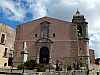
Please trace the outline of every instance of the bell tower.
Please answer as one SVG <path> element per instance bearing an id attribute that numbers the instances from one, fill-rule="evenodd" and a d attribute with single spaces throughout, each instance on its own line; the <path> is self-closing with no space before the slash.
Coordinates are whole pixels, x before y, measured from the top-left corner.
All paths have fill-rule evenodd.
<path id="1" fill-rule="evenodd" d="M 88 32 L 88 28 L 87 24 L 88 24 L 85 19 L 83 14 L 82 16 L 78 10 L 77 10 L 75 14 L 73 16 L 72 23 L 76 24 L 76 29 L 75 27 L 76 31 L 77 35 L 76 34 L 77 40 L 78 45 L 77 43 L 78 47 L 77 45 L 78 49 L 77 47 L 78 51 L 77 50 L 78 54 L 77 52 L 78 56 L 78 61 L 80 65 L 80 67 L 87 67 L 88 69 L 89 63 L 89 45 Z"/>

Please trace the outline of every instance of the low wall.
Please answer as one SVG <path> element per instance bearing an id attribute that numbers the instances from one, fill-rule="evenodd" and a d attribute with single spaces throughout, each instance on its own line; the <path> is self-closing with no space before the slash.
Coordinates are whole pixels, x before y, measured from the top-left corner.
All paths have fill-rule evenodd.
<path id="1" fill-rule="evenodd" d="M 24 75 L 87 75 L 87 71 L 78 70 L 74 70 L 63 72 L 65 71 L 60 71 L 46 72 L 35 72 L 31 70 L 25 70 L 24 73 Z M 12 72 L 8 71 L 10 72 L 1 72 L 0 75 L 22 75 L 22 70 L 12 70 Z"/>

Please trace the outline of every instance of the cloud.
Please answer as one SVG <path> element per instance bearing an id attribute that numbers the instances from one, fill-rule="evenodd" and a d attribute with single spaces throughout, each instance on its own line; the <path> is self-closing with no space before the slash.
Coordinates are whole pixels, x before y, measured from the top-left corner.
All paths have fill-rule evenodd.
<path id="1" fill-rule="evenodd" d="M 100 41 L 99 36 L 100 38 L 100 14 L 99 16 L 100 12 L 100 1 L 98 0 L 1 0 L 0 3 L 0 9 L 1 7 L 4 13 L 4 15 L 3 16 L 8 18 L 9 19 L 19 21 L 22 23 L 22 22 L 26 22 L 31 20 L 34 19 L 45 16 L 49 16 L 64 20 L 69 21 L 71 21 L 72 17 L 72 16 L 76 11 L 77 7 L 80 10 L 81 14 L 85 15 L 85 17 L 88 23 L 89 31 L 90 44 L 90 48 L 94 48 L 92 49 L 96 50 L 96 56 L 99 57 L 100 57 L 100 54 L 98 54 L 100 51 L 99 52 L 100 47 L 98 46 L 100 46 L 100 42 L 98 41 Z"/>
<path id="2" fill-rule="evenodd" d="M 24 18 L 25 16 L 24 10 L 20 8 L 16 7 L 16 5 L 13 1 L 9 0 L 1 0 L 0 2 L 0 6 L 2 9 L 3 13 L 5 13 L 6 17 L 13 20 L 20 20 Z"/>
<path id="3" fill-rule="evenodd" d="M 96 57 L 100 57 L 100 50 L 99 52 L 100 46 L 100 32 L 94 32 L 96 33 L 91 33 L 90 38 L 90 48 L 95 49 Z"/>
<path id="4" fill-rule="evenodd" d="M 45 4 L 47 0 L 37 0 L 39 1 L 35 0 L 2 0 L 0 3 L 0 8 L 3 10 L 1 11 L 0 12 L 3 12 L 3 17 L 7 17 L 8 19 L 16 21 L 20 21 L 21 23 L 29 21 L 33 19 L 39 18 L 47 15 L 47 10 L 45 6 Z"/>
<path id="5" fill-rule="evenodd" d="M 41 17 L 48 15 L 47 14 L 47 10 L 45 6 L 45 4 L 46 0 L 37 0 L 39 1 L 36 0 L 36 1 L 35 5 L 34 2 L 31 2 L 31 4 L 29 4 L 32 10 L 33 15 L 33 19 L 34 17 L 35 19 Z"/>

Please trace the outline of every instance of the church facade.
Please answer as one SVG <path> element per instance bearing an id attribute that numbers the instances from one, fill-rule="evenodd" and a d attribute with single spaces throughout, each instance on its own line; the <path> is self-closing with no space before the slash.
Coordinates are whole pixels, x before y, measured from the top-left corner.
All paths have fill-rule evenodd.
<path id="1" fill-rule="evenodd" d="M 88 24 L 85 20 L 84 16 L 79 13 L 81 12 L 77 11 L 73 17 L 72 22 L 69 22 L 53 18 L 49 17 L 44 17 L 34 20 L 31 22 L 25 23 L 21 25 L 17 26 L 16 31 L 15 45 L 14 60 L 15 63 L 13 64 L 17 65 L 21 63 L 22 63 L 23 59 L 24 59 L 21 53 L 22 52 L 26 50 L 27 50 L 28 53 L 24 53 L 27 54 L 27 60 L 31 60 L 32 59 L 37 61 L 37 63 L 46 64 L 51 64 L 49 63 L 56 64 L 56 62 L 60 62 L 58 63 L 63 64 L 65 63 L 68 64 L 77 63 L 88 64 L 89 62 L 89 51 L 88 46 L 89 42 L 88 35 L 88 28 L 87 24 Z"/>

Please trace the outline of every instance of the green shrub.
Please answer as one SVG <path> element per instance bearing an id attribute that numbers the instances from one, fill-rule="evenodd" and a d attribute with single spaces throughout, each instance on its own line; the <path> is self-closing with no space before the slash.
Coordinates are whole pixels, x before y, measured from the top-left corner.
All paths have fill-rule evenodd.
<path id="1" fill-rule="evenodd" d="M 31 70 L 35 68 L 37 64 L 35 60 L 30 60 L 24 63 L 25 69 L 27 69 Z"/>
<path id="2" fill-rule="evenodd" d="M 18 65 L 17 68 L 20 69 L 24 69 L 22 68 L 26 69 L 31 70 L 35 68 L 36 66 L 37 65 L 35 60 L 29 60 L 27 61 L 23 64 Z"/>
<path id="3" fill-rule="evenodd" d="M 21 64 L 16 67 L 21 70 L 22 69 L 24 68 L 24 64 Z"/>
<path id="4" fill-rule="evenodd" d="M 22 68 L 30 70 L 37 69 L 38 72 L 44 72 L 45 70 L 45 66 L 42 64 L 37 64 L 35 60 L 29 60 L 27 61 L 23 64 L 18 65 L 17 68 L 20 69 L 24 69 Z"/>
<path id="5" fill-rule="evenodd" d="M 37 72 L 45 72 L 45 66 L 42 64 L 37 64 L 36 69 L 37 67 Z"/>

